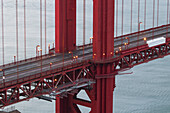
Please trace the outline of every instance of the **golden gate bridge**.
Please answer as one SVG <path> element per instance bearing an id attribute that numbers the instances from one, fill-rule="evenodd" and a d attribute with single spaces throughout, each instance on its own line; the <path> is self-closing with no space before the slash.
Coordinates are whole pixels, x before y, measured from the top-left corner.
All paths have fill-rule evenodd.
<path id="1" fill-rule="evenodd" d="M 5 50 L 4 41 L 5 37 L 4 32 L 4 0 L 1 0 L 1 29 L 2 37 L 1 35 L 2 43 L 2 56 L 0 70 L 0 108 L 36 97 L 42 99 L 49 101 L 56 100 L 56 113 L 80 113 L 80 111 L 77 104 L 91 108 L 90 113 L 113 113 L 113 93 L 115 86 L 115 75 L 121 75 L 120 72 L 128 70 L 137 65 L 161 58 L 170 54 L 170 31 L 169 4 L 169 0 L 162 1 L 168 6 L 164 6 L 167 10 L 165 14 L 166 20 L 165 24 L 159 24 L 160 14 L 160 1 L 153 0 L 152 4 L 150 4 L 153 9 L 153 18 L 148 21 L 152 21 L 152 27 L 146 29 L 147 23 L 147 7 L 146 9 L 147 0 L 144 1 L 144 21 L 140 22 L 141 0 L 137 0 L 137 12 L 138 18 L 137 27 L 137 31 L 133 32 L 133 9 L 134 2 L 133 0 L 129 1 L 131 5 L 130 8 L 130 34 L 124 34 L 124 15 L 125 11 L 124 6 L 125 6 L 124 1 L 126 0 L 93 0 L 93 37 L 90 37 L 90 44 L 85 44 L 86 32 L 86 0 L 83 0 L 83 45 L 79 46 L 76 46 L 76 0 L 55 0 L 55 46 L 51 49 L 46 43 L 47 39 L 46 32 L 46 0 L 44 1 L 45 39 L 45 45 L 42 44 L 43 28 L 42 22 L 43 17 L 42 13 L 43 9 L 42 7 L 43 3 L 42 0 L 39 0 L 40 12 L 39 20 L 40 24 L 40 43 L 36 48 L 36 56 L 27 59 L 27 36 L 27 15 L 26 10 L 27 4 L 27 0 L 24 0 L 24 44 L 24 53 L 25 59 L 19 61 L 19 40 L 18 36 L 19 34 L 18 25 L 19 21 L 18 16 L 18 0 L 15 1 L 16 13 L 16 56 L 14 56 L 14 62 L 5 64 Z M 118 36 L 118 13 L 120 8 L 118 7 L 119 1 L 122 3 L 121 10 L 121 36 Z M 91 101 L 85 100 L 77 97 L 78 93 L 83 89 L 84 89 Z M 145 26 L 143 31 L 140 27 L 142 23 Z M 43 54 L 42 46 L 45 46 L 45 54 Z M 124 74 L 131 74 L 129 73 L 121 73 Z"/>

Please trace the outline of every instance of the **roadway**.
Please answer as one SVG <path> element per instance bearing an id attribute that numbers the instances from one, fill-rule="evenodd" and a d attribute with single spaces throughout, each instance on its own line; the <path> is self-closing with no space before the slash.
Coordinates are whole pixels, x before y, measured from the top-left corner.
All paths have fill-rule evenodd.
<path id="1" fill-rule="evenodd" d="M 47 70 L 51 70 L 65 66 L 70 65 L 81 62 L 84 60 L 88 60 L 92 59 L 93 53 L 93 49 L 92 45 L 89 45 L 84 48 L 84 52 L 85 54 L 83 58 L 83 48 L 81 47 L 69 54 L 70 53 L 65 53 L 64 56 L 64 60 L 63 58 L 63 54 L 57 54 L 40 57 L 35 58 L 37 59 L 31 60 L 27 60 L 24 62 L 18 63 L 18 66 L 15 62 L 15 64 L 8 65 L 4 67 L 0 65 L 0 69 L 2 69 L 4 70 L 0 72 L 0 83 L 16 80 L 18 79 L 16 78 L 20 78 L 33 75 L 34 74 L 36 74 L 47 71 Z M 155 30 L 154 31 L 154 35 L 152 31 L 152 30 L 144 32 L 133 34 L 128 36 L 129 40 L 124 37 L 115 39 L 114 42 L 114 46 L 115 50 L 113 51 L 118 51 L 119 49 L 120 46 L 122 50 L 128 49 L 142 45 L 146 44 L 146 43 L 143 39 L 143 37 L 147 37 L 147 40 L 151 40 L 153 36 L 154 38 L 163 37 L 161 36 L 166 37 L 167 32 L 167 28 L 166 27 L 162 27 Z M 170 33 L 170 28 L 168 25 L 168 36 Z M 72 56 L 78 56 L 78 58 L 74 59 L 73 58 Z M 129 44 L 125 47 L 124 43 L 128 43 Z M 6 76 L 4 77 L 3 78 L 3 73 Z M 50 67 L 50 63 L 52 64 Z M 138 41 L 139 38 L 139 43 Z M 18 74 L 17 72 L 18 69 Z"/>

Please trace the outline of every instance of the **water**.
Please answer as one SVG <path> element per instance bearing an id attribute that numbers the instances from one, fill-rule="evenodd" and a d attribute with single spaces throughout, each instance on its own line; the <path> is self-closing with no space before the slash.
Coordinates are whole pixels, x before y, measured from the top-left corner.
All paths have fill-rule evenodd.
<path id="1" fill-rule="evenodd" d="M 170 63 L 170 56 L 134 67 L 132 70 L 133 74 L 129 75 L 117 76 L 116 79 L 116 86 L 114 94 L 114 113 L 170 113 L 170 76 L 169 71 Z M 27 58 L 35 56 L 35 48 L 39 43 L 40 38 L 39 31 L 39 0 L 28 0 L 27 3 L 27 39 L 29 40 L 27 43 Z M 15 0 L 4 0 L 4 4 L 5 38 L 5 62 L 7 63 L 13 61 L 13 56 L 16 55 L 15 40 Z M 29 101 L 25 101 L 11 106 L 14 106 L 23 113 L 54 113 L 55 106 L 55 102 L 48 102 L 37 99 L 30 99 Z M 54 0 L 47 0 L 47 43 L 53 44 L 55 37 L 55 29 L 54 31 L 55 23 L 55 15 Z M 23 39 L 24 34 L 23 27 L 23 0 L 19 0 L 19 57 L 20 60 L 24 58 L 24 48 Z M 93 24 L 92 17 L 93 5 L 92 0 L 87 0 L 86 11 L 86 43 L 89 43 L 89 37 L 93 36 L 92 29 Z M 81 45 L 82 43 L 83 14 L 82 6 L 83 0 L 77 0 L 77 37 L 77 45 Z M 130 31 L 130 0 L 124 0 L 126 5 L 124 7 L 125 11 L 124 18 L 124 34 L 129 33 Z M 160 14 L 159 25 L 166 24 L 166 13 L 167 9 L 166 0 L 160 0 Z M 152 27 L 152 5 L 153 0 L 147 0 L 147 20 L 146 27 L 148 28 Z M 137 14 L 137 0 L 132 0 L 134 1 L 133 8 L 133 32 L 137 31 L 138 27 Z M 119 6 L 118 31 L 118 35 L 121 35 L 121 0 L 119 0 Z M 140 17 L 140 21 L 144 22 L 144 4 L 143 6 L 144 0 L 141 0 Z M 87 109 L 83 108 L 82 111 L 84 113 L 88 113 Z M 2 49 L 0 46 L 0 58 L 2 58 Z M 142 24 L 140 29 L 144 29 L 144 24 Z M 155 26 L 157 22 L 156 19 L 157 15 L 155 15 Z M 43 36 L 43 45 L 44 43 L 44 33 Z M 0 28 L 0 37 L 1 35 L 1 26 Z M 43 20 L 43 28 L 44 26 L 44 18 Z M 43 54 L 45 48 L 43 46 Z M 2 62 L 0 59 L 0 65 Z M 1 45 L 1 38 L 0 43 Z"/>
<path id="2" fill-rule="evenodd" d="M 116 78 L 116 86 L 114 98 L 115 98 L 114 102 L 115 104 L 114 109 L 115 107 L 115 113 L 170 113 L 170 95 L 169 97 L 170 91 L 170 73 L 169 68 L 170 56 L 160 59 L 144 64 L 137 66 L 132 69 L 134 73 L 132 75 L 118 76 Z"/>

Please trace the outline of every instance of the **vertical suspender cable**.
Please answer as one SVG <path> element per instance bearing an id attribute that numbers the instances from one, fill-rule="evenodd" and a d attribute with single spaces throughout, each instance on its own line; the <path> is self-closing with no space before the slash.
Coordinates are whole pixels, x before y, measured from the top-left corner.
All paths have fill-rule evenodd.
<path id="1" fill-rule="evenodd" d="M 42 0 L 40 0 L 40 49 L 42 49 Z"/>
<path id="2" fill-rule="evenodd" d="M 64 41 L 65 37 L 65 31 L 64 33 L 65 29 L 65 24 L 66 18 L 65 20 L 66 13 L 64 11 L 67 11 L 65 10 L 65 6 L 67 2 L 67 1 L 63 2 L 62 1 L 63 8 L 63 31 L 62 29 L 63 39 L 62 41 L 63 45 L 62 43 L 63 47 L 63 51 L 62 49 L 63 55 L 63 68 L 64 66 L 64 55 L 65 49 L 64 45 L 65 45 Z"/>
<path id="3" fill-rule="evenodd" d="M 152 28 L 155 28 L 154 27 L 154 23 L 155 21 L 154 22 L 155 18 L 155 0 L 153 0 L 153 24 Z M 153 29 L 152 36 L 152 40 L 154 37 L 154 29 Z"/>
<path id="4" fill-rule="evenodd" d="M 3 13 L 3 0 L 1 0 L 1 11 L 2 17 L 1 15 L 2 19 L 2 55 L 3 61 L 2 59 L 3 63 L 2 61 L 4 67 L 4 61 L 5 63 L 4 58 L 4 26 Z"/>
<path id="5" fill-rule="evenodd" d="M 167 23 L 168 25 L 169 17 L 169 0 L 167 0 Z"/>
<path id="6" fill-rule="evenodd" d="M 155 16 L 155 0 L 153 0 L 153 28 L 154 28 Z"/>
<path id="7" fill-rule="evenodd" d="M 169 24 L 170 24 L 170 11 L 169 10 Z M 170 10 L 170 6 L 169 8 L 169 9 Z M 170 5 L 170 3 L 168 4 Z"/>
<path id="8" fill-rule="evenodd" d="M 46 25 L 46 0 L 45 1 L 45 55 L 46 53 L 47 45 L 46 44 L 46 39 L 47 41 L 46 37 L 47 38 Z"/>
<path id="9" fill-rule="evenodd" d="M 170 11 L 169 12 L 169 25 L 170 23 Z M 170 6 L 169 9 L 170 10 Z"/>
<path id="10" fill-rule="evenodd" d="M 147 10 L 146 4 L 146 0 L 145 0 L 145 4 L 144 13 L 144 31 L 146 28 L 146 8 Z"/>
<path id="11" fill-rule="evenodd" d="M 25 56 L 25 60 L 26 58 L 26 0 L 24 0 L 24 46 Z"/>
<path id="12" fill-rule="evenodd" d="M 17 56 L 17 82 L 19 78 L 18 65 L 18 56 L 19 58 L 18 51 L 18 0 L 16 0 L 16 44 L 17 48 L 16 46 L 17 51 L 16 49 L 17 54 L 16 52 Z"/>
<path id="13" fill-rule="evenodd" d="M 133 16 L 132 14 L 133 6 L 133 0 L 131 0 L 131 23 L 130 21 L 131 25 L 130 31 L 132 34 L 132 22 L 133 18 L 132 20 Z"/>
<path id="14" fill-rule="evenodd" d="M 86 7 L 85 9 L 86 5 L 86 0 L 83 0 L 83 60 L 84 58 L 84 52 L 85 38 L 85 26 L 86 22 L 84 21 L 86 21 L 85 17 L 86 19 Z"/>
<path id="15" fill-rule="evenodd" d="M 138 0 L 138 33 L 137 46 L 139 46 L 139 38 L 140 26 L 140 19 L 139 21 L 140 17 L 140 0 Z"/>
<path id="16" fill-rule="evenodd" d="M 140 21 L 140 0 L 138 0 L 138 28 L 140 24 L 139 25 Z M 140 30 L 139 28 L 138 30 Z"/>
<path id="17" fill-rule="evenodd" d="M 123 26 L 124 22 L 123 24 L 124 20 L 123 22 L 124 16 L 124 0 L 122 0 L 122 29 L 121 34 L 123 35 Z M 123 37 L 121 39 L 121 46 L 123 46 Z"/>
<path id="18" fill-rule="evenodd" d="M 169 17 L 168 19 L 169 15 L 169 0 L 167 0 L 167 24 L 168 26 Z M 166 37 L 167 39 L 168 35 L 168 27 L 167 25 L 166 32 L 167 30 Z"/>
<path id="19" fill-rule="evenodd" d="M 157 26 L 159 26 L 159 0 L 157 0 Z"/>
<path id="20" fill-rule="evenodd" d="M 40 0 L 40 46 L 41 50 L 40 48 L 41 56 L 41 76 L 42 74 L 42 0 Z"/>
<path id="21" fill-rule="evenodd" d="M 170 24 L 170 11 L 169 10 L 169 24 Z M 170 6 L 169 8 L 169 9 L 170 10 Z M 170 5 L 170 3 L 168 4 Z"/>
<path id="22" fill-rule="evenodd" d="M 118 30 L 118 0 L 116 2 L 116 36 L 117 38 Z"/>

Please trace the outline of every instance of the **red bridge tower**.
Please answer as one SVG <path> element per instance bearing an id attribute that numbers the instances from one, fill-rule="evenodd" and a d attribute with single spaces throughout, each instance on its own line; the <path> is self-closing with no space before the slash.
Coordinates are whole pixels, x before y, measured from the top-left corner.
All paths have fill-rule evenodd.
<path id="1" fill-rule="evenodd" d="M 90 98 L 92 102 L 88 102 L 81 100 L 76 100 L 77 103 L 82 103 L 80 104 L 91 108 L 91 113 L 112 113 L 113 111 L 113 93 L 115 86 L 115 79 L 114 74 L 111 74 L 114 72 L 114 68 L 111 62 L 104 62 L 114 56 L 114 45 L 113 41 L 114 33 L 114 10 L 115 4 L 114 0 L 93 0 L 94 5 L 93 20 L 93 30 L 94 28 L 93 35 L 93 58 L 94 62 L 96 65 L 96 75 L 95 73 L 96 84 L 94 84 L 93 89 L 90 91 L 87 90 L 86 92 Z M 55 41 L 56 46 L 55 51 L 58 52 L 63 52 L 63 47 L 65 51 L 74 50 L 76 46 L 76 0 L 56 0 L 56 43 Z M 80 111 L 75 103 L 74 96 L 69 95 L 67 98 L 59 99 L 56 102 L 56 113 L 80 113 Z"/>

